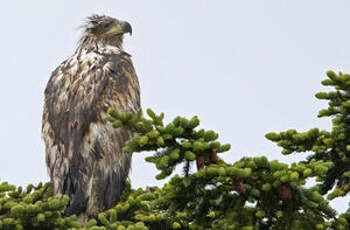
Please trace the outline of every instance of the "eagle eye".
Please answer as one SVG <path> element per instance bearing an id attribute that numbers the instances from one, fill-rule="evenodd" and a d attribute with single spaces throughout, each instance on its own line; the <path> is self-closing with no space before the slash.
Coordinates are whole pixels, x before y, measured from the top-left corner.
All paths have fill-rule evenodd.
<path id="1" fill-rule="evenodd" d="M 107 28 L 111 26 L 109 25 L 113 24 L 111 22 L 107 22 L 103 24 L 103 28 Z"/>

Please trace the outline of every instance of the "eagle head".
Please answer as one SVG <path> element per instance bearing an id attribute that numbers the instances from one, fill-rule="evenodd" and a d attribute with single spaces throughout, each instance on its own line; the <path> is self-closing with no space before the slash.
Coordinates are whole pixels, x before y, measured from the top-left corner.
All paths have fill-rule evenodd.
<path id="1" fill-rule="evenodd" d="M 93 15 L 86 18 L 86 23 L 82 27 L 84 31 L 82 36 L 79 42 L 79 47 L 83 48 L 87 46 L 103 44 L 101 45 L 110 45 L 115 46 L 119 48 L 122 48 L 123 39 L 123 35 L 126 33 L 132 34 L 132 27 L 128 22 L 116 19 L 108 16 L 102 15 Z"/>

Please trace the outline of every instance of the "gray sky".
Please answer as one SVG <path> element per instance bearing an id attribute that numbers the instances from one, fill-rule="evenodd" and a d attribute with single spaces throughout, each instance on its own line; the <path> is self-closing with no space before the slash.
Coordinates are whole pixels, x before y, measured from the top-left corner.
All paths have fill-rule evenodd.
<path id="1" fill-rule="evenodd" d="M 277 0 L 273 1 L 160 1 L 70 1 L 5 1 L 1 3 L 0 26 L 1 30 L 0 47 L 0 105 L 1 149 L 0 180 L 20 185 L 48 180 L 44 158 L 44 145 L 40 135 L 44 88 L 54 68 L 74 52 L 80 32 L 77 28 L 85 17 L 93 13 L 104 14 L 129 21 L 133 27 L 133 36 L 125 39 L 125 50 L 132 54 L 135 67 L 140 80 L 142 104 L 143 108 L 152 108 L 157 112 L 165 112 L 169 120 L 177 115 L 200 116 L 202 126 L 219 132 L 221 141 L 231 143 L 233 149 L 223 157 L 232 162 L 244 156 L 267 155 L 271 160 L 276 159 L 287 162 L 303 159 L 303 155 L 281 156 L 279 149 L 263 137 L 266 133 L 272 131 L 281 131 L 291 128 L 303 131 L 315 127 L 329 129 L 331 123 L 326 119 L 317 119 L 317 112 L 327 105 L 315 99 L 314 94 L 323 89 L 320 84 L 327 70 L 350 72 L 350 35 L 348 27 L 349 1 L 302 0 L 290 1 Z M 146 154 L 134 155 L 131 179 L 134 187 L 162 184 L 154 179 L 156 171 L 152 165 L 142 161 Z M 339 200 L 333 203 L 339 211 L 347 208 L 347 202 Z"/>

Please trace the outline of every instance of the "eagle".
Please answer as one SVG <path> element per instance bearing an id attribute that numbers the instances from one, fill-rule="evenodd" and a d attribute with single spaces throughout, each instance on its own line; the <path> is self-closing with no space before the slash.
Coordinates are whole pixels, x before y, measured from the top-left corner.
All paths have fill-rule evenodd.
<path id="1" fill-rule="evenodd" d="M 54 195 L 60 194 L 69 196 L 70 200 L 64 215 L 68 216 L 76 214 L 81 221 L 85 222 L 99 213 L 114 206 L 119 200 L 131 167 L 131 155 L 121 151 L 125 143 L 134 136 L 132 132 L 114 128 L 106 119 L 108 115 L 108 109 L 113 108 L 120 112 L 127 111 L 136 112 L 140 107 L 140 92 L 138 79 L 131 59 L 131 55 L 124 51 L 122 46 L 124 34 L 132 34 L 132 26 L 127 22 L 103 15 L 93 15 L 86 18 L 86 23 L 82 26 L 83 32 L 74 54 L 59 65 L 52 73 L 45 90 L 45 97 L 42 121 L 42 134 L 45 144 L 46 163 L 51 181 Z"/>

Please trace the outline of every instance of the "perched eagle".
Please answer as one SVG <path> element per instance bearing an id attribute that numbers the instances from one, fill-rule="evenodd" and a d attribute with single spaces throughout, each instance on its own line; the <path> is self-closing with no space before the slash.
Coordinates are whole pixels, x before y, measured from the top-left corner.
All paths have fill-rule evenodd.
<path id="1" fill-rule="evenodd" d="M 114 206 L 118 201 L 123 190 L 131 165 L 131 156 L 123 153 L 122 148 L 127 140 L 131 138 L 133 133 L 113 128 L 110 123 L 106 123 L 107 111 L 110 107 L 122 111 L 137 111 L 140 106 L 140 93 L 138 79 L 133 66 L 130 55 L 124 51 L 122 47 L 124 33 L 132 33 L 132 29 L 129 23 L 106 16 L 94 15 L 88 18 L 83 28 L 83 33 L 75 53 L 56 68 L 53 72 L 45 90 L 45 102 L 43 114 L 42 131 L 46 149 L 46 162 L 51 180 L 54 194 L 67 194 L 71 199 L 65 215 L 77 214 L 80 220 L 84 222 L 98 213 Z"/>

